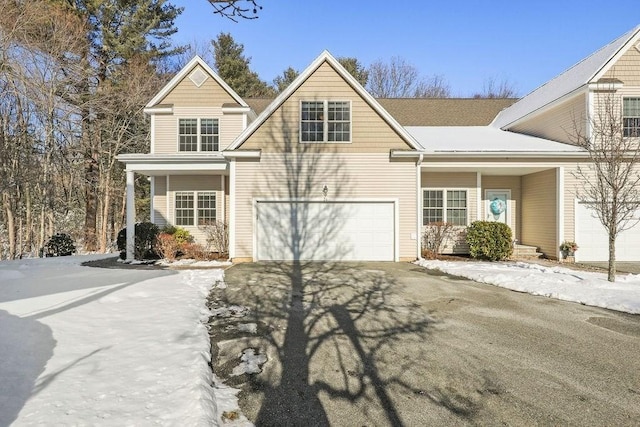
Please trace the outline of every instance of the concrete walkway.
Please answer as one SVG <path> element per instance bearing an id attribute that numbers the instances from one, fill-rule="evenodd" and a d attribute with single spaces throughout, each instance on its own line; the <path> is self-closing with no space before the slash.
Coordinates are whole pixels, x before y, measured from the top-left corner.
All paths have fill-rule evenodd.
<path id="1" fill-rule="evenodd" d="M 257 425 L 409 425 L 639 425 L 640 413 L 640 317 L 518 293 L 449 276 L 404 263 L 322 264 L 295 265 L 258 263 L 236 265 L 226 271 L 227 290 L 217 296 L 229 303 L 250 306 L 252 319 L 259 322 L 259 337 L 221 341 L 216 368 L 221 376 L 235 363 L 242 347 L 253 346 L 269 356 L 262 373 L 228 378 L 244 391 L 240 394 L 241 410 Z"/>

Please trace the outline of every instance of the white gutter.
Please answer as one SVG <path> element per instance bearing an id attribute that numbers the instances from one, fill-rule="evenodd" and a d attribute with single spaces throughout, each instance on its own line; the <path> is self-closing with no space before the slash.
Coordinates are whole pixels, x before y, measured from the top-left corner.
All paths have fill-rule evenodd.
<path id="1" fill-rule="evenodd" d="M 391 158 L 417 158 L 424 155 L 428 158 L 470 157 L 479 157 L 484 158 L 501 157 L 524 158 L 583 158 L 588 157 L 588 152 L 584 151 L 566 152 L 552 152 L 530 151 L 495 151 L 491 152 L 483 151 L 417 151 L 413 152 L 409 151 L 395 151 L 391 150 Z"/>
<path id="2" fill-rule="evenodd" d="M 259 159 L 261 156 L 261 150 L 246 150 L 242 151 L 241 150 L 237 151 L 223 151 L 222 154 L 225 158 L 246 158 Z"/>
<path id="3" fill-rule="evenodd" d="M 143 109 L 144 113 L 149 115 L 154 114 L 172 114 L 173 112 L 173 108 L 172 106 L 170 107 L 148 107 Z"/>

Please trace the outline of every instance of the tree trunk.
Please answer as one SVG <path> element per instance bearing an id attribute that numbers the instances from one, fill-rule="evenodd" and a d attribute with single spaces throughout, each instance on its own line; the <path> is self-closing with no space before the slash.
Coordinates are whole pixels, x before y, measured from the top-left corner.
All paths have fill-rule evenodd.
<path id="1" fill-rule="evenodd" d="M 86 140 L 91 138 L 88 134 L 88 130 L 82 130 L 87 134 L 83 136 L 86 149 L 85 156 L 85 167 L 84 171 L 85 179 L 85 210 L 84 239 L 84 250 L 91 252 L 96 251 L 97 247 L 97 222 L 98 200 L 98 188 L 99 174 L 96 150 L 94 148 L 94 142 Z"/>
<path id="2" fill-rule="evenodd" d="M 107 172 L 105 177 L 103 177 L 103 187 L 104 195 L 102 201 L 102 216 L 101 220 L 100 241 L 100 249 L 101 253 L 106 253 L 108 238 L 109 213 L 111 201 L 110 197 L 109 184 L 111 178 L 109 173 Z"/>
<path id="3" fill-rule="evenodd" d="M 15 259 L 16 249 L 16 237 L 15 218 L 13 208 L 12 208 L 8 194 L 5 192 L 3 195 L 3 202 L 5 209 L 7 221 L 7 228 L 9 244 L 9 248 L 8 259 Z"/>
<path id="4" fill-rule="evenodd" d="M 609 252 L 608 275 L 608 282 L 615 282 L 616 276 L 616 265 L 615 242 L 615 236 L 611 232 L 609 235 Z"/>
<path id="5" fill-rule="evenodd" d="M 25 246 L 27 251 L 31 254 L 32 252 L 32 242 L 33 238 L 32 231 L 32 223 L 33 221 L 32 216 L 31 193 L 29 187 L 26 187 L 25 192 L 25 205 L 26 209 L 25 228 Z"/>

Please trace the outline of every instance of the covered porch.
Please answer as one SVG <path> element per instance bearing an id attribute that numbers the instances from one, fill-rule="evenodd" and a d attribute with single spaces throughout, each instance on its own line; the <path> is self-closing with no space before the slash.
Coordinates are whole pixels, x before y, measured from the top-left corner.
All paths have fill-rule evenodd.
<path id="1" fill-rule="evenodd" d="M 522 245 L 536 248 L 548 258 L 559 258 L 559 245 L 564 235 L 564 167 L 540 162 L 526 162 L 508 163 L 496 161 L 490 163 L 468 161 L 444 162 L 425 159 L 420 167 L 420 214 L 421 235 L 430 223 L 440 221 L 453 223 L 456 227 L 455 239 L 444 248 L 444 253 L 468 253 L 464 231 L 467 226 L 478 220 L 503 222 L 512 229 L 514 245 Z"/>
<path id="2" fill-rule="evenodd" d="M 228 222 L 230 201 L 229 163 L 221 154 L 176 155 L 124 154 L 117 158 L 126 165 L 126 195 L 127 240 L 126 261 L 134 260 L 135 225 L 136 221 L 135 200 L 135 173 L 147 176 L 150 182 L 150 216 L 149 221 L 159 226 L 174 225 L 188 230 L 197 243 L 206 244 L 206 236 L 201 226 L 210 221 Z"/>

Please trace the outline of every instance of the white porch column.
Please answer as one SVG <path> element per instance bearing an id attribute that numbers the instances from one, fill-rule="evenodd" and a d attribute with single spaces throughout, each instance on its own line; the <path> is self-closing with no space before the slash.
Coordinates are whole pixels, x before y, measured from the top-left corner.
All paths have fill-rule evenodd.
<path id="1" fill-rule="evenodd" d="M 556 168 L 556 182 L 557 186 L 556 199 L 557 208 L 556 215 L 556 231 L 557 235 L 556 240 L 556 255 L 560 260 L 562 255 L 559 247 L 564 239 L 564 223 L 565 217 L 564 212 L 565 208 L 564 203 L 565 200 L 564 195 L 564 189 L 565 185 L 564 180 L 564 167 L 562 166 Z"/>
<path id="2" fill-rule="evenodd" d="M 421 165 L 423 161 L 424 155 L 420 154 L 416 163 L 416 210 L 417 208 L 416 217 L 416 252 L 417 250 L 416 257 L 419 261 L 422 259 L 422 227 L 423 217 L 422 184 L 422 169 Z"/>
<path id="3" fill-rule="evenodd" d="M 236 162 L 235 158 L 231 158 L 229 162 L 229 216 L 228 220 L 229 246 L 229 259 L 232 260 L 236 255 L 235 251 L 236 241 L 236 213 L 235 215 L 236 199 L 235 195 L 236 193 Z"/>
<path id="4" fill-rule="evenodd" d="M 476 196 L 477 200 L 476 207 L 476 221 L 483 220 L 482 215 L 482 206 L 483 202 L 482 195 L 482 172 L 476 172 Z"/>
<path id="5" fill-rule="evenodd" d="M 135 173 L 131 170 L 127 170 L 126 173 L 126 234 L 127 237 L 126 242 L 126 261 L 134 261 L 135 234 L 135 202 L 134 179 Z"/>

